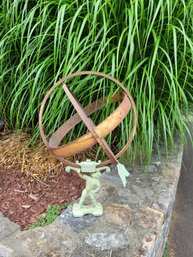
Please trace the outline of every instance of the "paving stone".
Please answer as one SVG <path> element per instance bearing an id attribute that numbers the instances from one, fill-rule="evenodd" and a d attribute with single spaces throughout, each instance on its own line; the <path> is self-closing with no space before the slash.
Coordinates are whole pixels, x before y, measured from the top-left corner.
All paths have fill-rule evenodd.
<path id="1" fill-rule="evenodd" d="M 130 190 L 124 188 L 120 188 L 117 193 L 118 193 L 118 195 L 121 199 L 123 202 L 125 198 L 125 202 L 127 202 L 129 204 L 140 204 L 143 199 L 138 195 L 136 194 L 132 194 L 130 191 Z"/>
<path id="2" fill-rule="evenodd" d="M 20 229 L 20 226 L 12 222 L 7 218 L 3 216 L 4 215 L 0 213 L 0 239 L 4 238 Z"/>
<path id="3" fill-rule="evenodd" d="M 42 229 L 38 231 L 34 231 L 34 235 L 30 233 L 30 235 L 29 235 L 32 240 L 29 246 L 33 254 L 38 257 L 39 256 L 62 256 L 66 257 L 70 256 L 73 251 L 79 244 L 79 240 L 73 232 L 67 227 L 61 226 L 61 224 L 58 226 L 50 225 L 48 228 Z M 39 240 L 37 241 L 33 241 L 33 238 L 38 236 Z"/>
<path id="4" fill-rule="evenodd" d="M 169 207 L 171 202 L 172 194 L 169 192 L 164 192 L 163 194 L 162 192 L 154 202 L 153 201 L 152 208 L 160 211 L 164 213 L 167 213 L 167 211 Z"/>
<path id="5" fill-rule="evenodd" d="M 180 173 L 176 171 L 177 170 L 172 167 L 168 165 L 164 165 L 163 169 L 162 170 L 162 174 L 171 181 L 173 182 L 175 181 L 177 182 L 179 178 Z"/>
<path id="6" fill-rule="evenodd" d="M 78 232 L 100 221 L 100 217 L 96 217 L 92 215 L 85 215 L 85 216 L 81 218 L 77 218 L 73 217 L 72 210 L 72 206 L 71 206 L 59 216 L 58 220 L 64 224 L 65 224 L 71 228 L 74 231 Z"/>
<path id="7" fill-rule="evenodd" d="M 153 184 L 154 185 L 158 184 L 160 182 L 161 178 L 160 176 L 153 176 L 152 175 L 151 180 Z"/>
<path id="8" fill-rule="evenodd" d="M 146 188 L 136 185 L 131 185 L 131 187 L 134 193 L 139 196 L 143 199 L 148 198 L 150 198 L 155 194 L 153 190 L 149 187 L 147 188 L 146 186 Z"/>
<path id="9" fill-rule="evenodd" d="M 103 180 L 111 182 L 117 187 L 122 187 L 122 182 L 119 176 L 118 175 L 116 170 L 111 168 L 111 172 L 109 173 L 103 173 L 101 177 L 101 181 Z"/>
<path id="10" fill-rule="evenodd" d="M 107 206 L 105 210 L 105 217 L 107 222 L 116 224 L 124 226 L 127 226 L 129 224 L 132 217 L 131 210 L 129 206 L 125 205 L 116 204 L 112 204 L 108 206 Z"/>
<path id="11" fill-rule="evenodd" d="M 149 186 L 148 188 L 144 188 L 145 193 L 147 198 L 150 198 L 155 195 L 155 193 Z"/>
<path id="12" fill-rule="evenodd" d="M 110 249 L 117 248 L 125 246 L 129 244 L 128 240 L 124 237 L 124 235 L 119 233 L 115 234 L 99 233 L 92 233 L 94 234 L 89 234 L 85 239 L 85 243 L 89 245 L 94 247 L 99 248 L 102 250 L 106 250 Z"/>
<path id="13" fill-rule="evenodd" d="M 113 193 L 115 193 L 116 189 L 116 186 L 111 183 L 107 183 L 104 179 L 104 183 L 103 181 L 102 186 L 99 192 L 95 195 L 97 200 L 98 201 L 102 203 L 103 203 L 111 197 L 112 197 Z"/>
<path id="14" fill-rule="evenodd" d="M 145 229 L 150 230 L 156 233 L 158 233 L 161 228 L 162 224 L 163 224 L 163 220 L 164 216 L 162 212 L 153 209 L 147 206 L 142 206 L 139 211 L 135 214 L 135 224 L 144 228 Z"/>
<path id="15" fill-rule="evenodd" d="M 135 193 L 141 197 L 143 200 L 146 196 L 146 193 L 144 189 L 139 186 L 135 185 L 132 185 L 131 187 L 134 192 Z"/>
<path id="16" fill-rule="evenodd" d="M 123 246 L 125 247 L 119 248 L 112 251 L 110 256 L 107 257 L 129 257 L 131 256 L 134 257 L 130 254 L 130 250 L 129 246 L 125 246 L 127 247 Z"/>
<path id="17" fill-rule="evenodd" d="M 154 245 L 156 237 L 154 234 L 150 234 L 146 235 L 142 241 L 141 245 L 137 247 L 134 251 L 131 256 L 134 257 L 148 257 L 152 256 L 154 249 Z"/>
<path id="18" fill-rule="evenodd" d="M 87 246 L 81 247 L 76 248 L 71 257 L 110 257 L 111 255 L 111 250 L 103 250 L 91 247 L 89 245 L 85 245 Z"/>
<path id="19" fill-rule="evenodd" d="M 178 147 L 182 149 L 174 156 L 171 155 L 170 159 L 169 157 L 166 163 L 166 165 L 169 169 L 170 168 L 175 171 L 177 171 L 175 172 L 179 174 L 180 172 L 179 166 L 180 167 L 181 167 L 182 155 L 183 154 L 182 147 L 183 149 L 182 145 Z"/>
<path id="20" fill-rule="evenodd" d="M 74 251 L 72 255 L 74 257 L 86 257 L 86 255 L 84 247 L 80 246 L 82 247 L 77 247 Z"/>
<path id="21" fill-rule="evenodd" d="M 23 231 L 13 235 L 13 237 L 5 238 L 2 243 L 8 247 L 14 249 L 14 257 L 36 257 L 57 256 L 68 257 L 71 255 L 75 248 L 79 246 L 79 239 L 74 232 L 70 230 L 67 226 L 60 224 L 55 223 L 47 226 L 31 230 Z"/>
<path id="22" fill-rule="evenodd" d="M 151 173 L 155 173 L 159 170 L 158 169 L 156 165 L 147 165 L 142 168 L 144 168 L 144 172 Z"/>
<path id="23" fill-rule="evenodd" d="M 0 245 L 0 257 L 13 257 L 13 250 L 9 248 L 8 248 L 5 246 L 1 244 Z"/>

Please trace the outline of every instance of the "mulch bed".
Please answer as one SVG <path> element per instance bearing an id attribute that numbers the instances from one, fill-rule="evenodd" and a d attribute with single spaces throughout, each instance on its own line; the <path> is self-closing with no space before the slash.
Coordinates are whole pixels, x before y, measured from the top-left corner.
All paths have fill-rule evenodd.
<path id="1" fill-rule="evenodd" d="M 36 217 L 44 213 L 48 205 L 68 203 L 76 199 L 80 196 L 82 191 L 84 187 L 84 182 L 76 173 L 72 173 L 68 174 L 65 172 L 60 173 L 59 175 L 46 180 L 47 181 L 40 181 L 28 176 L 21 172 L 20 168 L 18 168 L 7 170 L 3 170 L 0 166 L 0 211 L 8 218 L 12 221 L 20 225 L 22 229 L 27 229 L 31 223 L 32 224 L 36 221 Z"/>
<path id="2" fill-rule="evenodd" d="M 80 196 L 85 184 L 85 183 L 75 172 L 67 173 L 66 174 L 64 165 L 58 161 L 54 156 L 50 155 L 46 148 L 42 145 L 37 143 L 35 147 L 29 147 L 30 135 L 22 132 L 15 133 L 8 131 L 0 133 L 0 211 L 8 218 L 12 221 L 20 225 L 22 229 L 27 229 L 32 224 L 36 222 L 36 217 L 44 213 L 49 205 L 68 203 L 76 199 Z"/>

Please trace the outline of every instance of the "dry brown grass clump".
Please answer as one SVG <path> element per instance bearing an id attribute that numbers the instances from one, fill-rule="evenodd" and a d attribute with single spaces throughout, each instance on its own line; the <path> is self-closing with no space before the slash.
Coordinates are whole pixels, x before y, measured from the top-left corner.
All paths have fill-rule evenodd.
<path id="1" fill-rule="evenodd" d="M 16 133 L 8 132 L 4 133 L 0 133 L 0 172 L 12 169 L 14 170 L 18 168 L 27 175 L 39 180 L 44 180 L 58 175 L 65 170 L 65 165 L 61 163 L 53 156 L 49 152 L 44 145 L 40 144 L 32 147 L 29 146 L 30 139 L 30 135 L 21 131 Z M 70 161 L 74 162 L 77 160 L 82 161 L 88 159 L 97 160 L 106 158 L 106 156 L 103 157 L 102 150 L 97 157 L 98 146 L 97 144 L 83 152 L 76 155 L 68 158 Z M 117 151 L 113 148 L 114 152 Z"/>
<path id="2" fill-rule="evenodd" d="M 41 145 L 34 147 L 29 147 L 29 142 L 30 136 L 24 132 L 12 133 L 0 133 L 0 172 L 4 170 L 8 170 L 18 168 L 27 175 L 37 179 L 44 180 L 49 177 L 55 176 L 64 171 L 64 165 L 60 163 L 49 153 L 45 147 Z"/>

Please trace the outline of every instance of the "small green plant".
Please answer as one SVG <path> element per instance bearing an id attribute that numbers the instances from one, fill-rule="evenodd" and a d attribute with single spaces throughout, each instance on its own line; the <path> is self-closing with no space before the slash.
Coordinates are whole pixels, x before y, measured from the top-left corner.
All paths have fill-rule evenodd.
<path id="1" fill-rule="evenodd" d="M 66 203 L 62 205 L 48 205 L 46 212 L 42 215 L 36 218 L 37 221 L 29 227 L 31 229 L 36 228 L 41 226 L 45 226 L 51 223 L 60 215 L 61 211 L 67 208 L 68 204 L 69 203 Z"/>
<path id="2" fill-rule="evenodd" d="M 162 257 L 170 257 L 169 249 L 169 245 L 168 242 L 166 242 L 164 252 Z"/>

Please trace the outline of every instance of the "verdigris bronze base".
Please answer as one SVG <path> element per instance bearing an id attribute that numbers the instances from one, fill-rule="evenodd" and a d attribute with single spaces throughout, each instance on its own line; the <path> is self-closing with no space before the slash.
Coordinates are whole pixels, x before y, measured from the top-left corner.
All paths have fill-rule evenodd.
<path id="1" fill-rule="evenodd" d="M 80 206 L 80 205 L 75 203 L 72 210 L 73 214 L 73 216 L 79 218 L 77 217 L 82 217 L 87 214 L 91 214 L 95 216 L 102 216 L 103 212 L 103 207 L 101 203 L 97 203 L 96 205 L 86 205 L 88 206 L 84 205 Z"/>
<path id="2" fill-rule="evenodd" d="M 81 178 L 82 178 L 86 181 L 86 185 L 84 190 L 82 192 L 81 197 L 79 203 L 75 203 L 73 207 L 73 216 L 76 217 L 82 217 L 87 214 L 91 214 L 95 216 L 101 216 L 103 213 L 103 208 L 101 204 L 102 203 L 97 202 L 96 198 L 95 197 L 95 193 L 96 193 L 100 190 L 101 186 L 100 181 L 101 172 L 102 170 L 106 170 L 106 172 L 110 172 L 110 168 L 106 166 L 97 168 L 96 166 L 102 162 L 98 162 L 90 161 L 92 160 L 88 159 L 84 162 L 79 163 L 78 160 L 76 163 L 80 165 L 80 168 L 76 168 L 68 166 L 67 165 L 66 170 L 68 173 L 71 169 L 77 172 Z M 84 204 L 87 197 L 90 197 L 91 203 L 90 205 L 86 205 Z"/>

